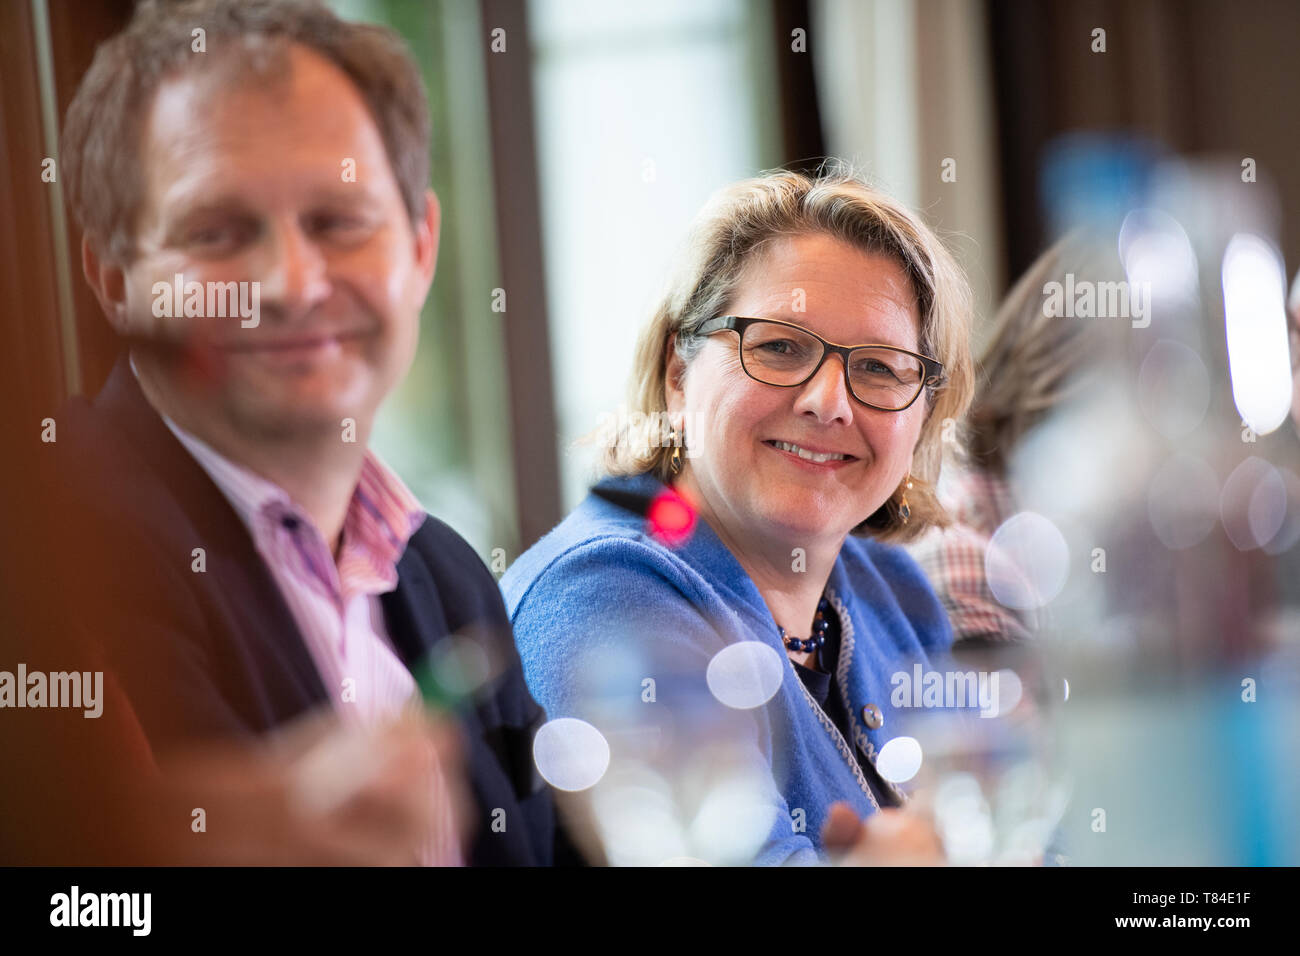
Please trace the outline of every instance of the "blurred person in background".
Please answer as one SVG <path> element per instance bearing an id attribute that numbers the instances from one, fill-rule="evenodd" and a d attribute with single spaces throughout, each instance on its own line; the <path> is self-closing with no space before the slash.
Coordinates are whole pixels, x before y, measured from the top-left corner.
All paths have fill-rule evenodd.
<path id="1" fill-rule="evenodd" d="M 101 46 L 70 107 L 61 144 L 73 213 L 83 228 L 83 272 L 126 347 L 97 399 L 74 399 L 58 416 L 62 477 L 71 486 L 68 613 L 120 685 L 143 750 L 165 776 L 142 799 L 209 807 L 214 817 L 200 836 L 187 813 L 161 817 L 149 834 L 162 843 L 154 858 L 278 862 L 548 864 L 556 841 L 551 795 L 531 766 L 532 735 L 544 715 L 527 691 L 496 582 L 466 542 L 425 510 L 366 445 L 377 408 L 408 370 L 436 263 L 440 208 L 428 184 L 429 116 L 419 72 L 400 40 L 387 29 L 345 22 L 314 1 L 141 3 L 127 29 Z M 452 701 L 433 727 L 423 715 L 416 673 L 453 636 L 475 641 L 494 669 L 477 693 Z M 190 282 L 259 295 L 249 315 L 188 308 Z"/>
<path id="2" fill-rule="evenodd" d="M 511 566 L 503 581 L 529 686 L 552 717 L 586 721 L 616 750 L 605 795 L 594 794 L 597 830 L 627 860 L 693 853 L 703 840 L 724 862 L 815 863 L 847 849 L 852 859 L 882 862 L 938 859 L 937 844 L 922 822 L 898 811 L 907 795 L 879 772 L 876 756 L 890 736 L 891 675 L 944 653 L 952 640 L 946 613 L 915 563 L 896 545 L 947 519 L 934 494 L 943 422 L 962 417 L 973 388 L 969 344 L 970 299 L 965 277 L 941 242 L 912 212 L 848 172 L 830 169 L 815 177 L 780 170 L 722 189 L 698 216 L 682 267 L 641 338 L 630 389 L 634 415 L 613 439 L 604 464 L 609 476 L 579 508 Z M 672 751 L 687 826 L 646 831 L 657 817 L 612 809 L 644 798 L 646 769 L 617 764 L 619 755 L 648 732 L 656 754 Z M 765 827 L 747 859 L 719 851 L 719 832 L 746 821 Z M 705 793 L 727 794 L 715 820 Z M 724 781 L 719 768 L 734 761 L 747 768 Z M 613 718 L 631 714 L 628 734 Z M 591 753 L 605 749 L 590 731 Z"/>
<path id="3" fill-rule="evenodd" d="M 977 362 L 977 388 L 964 428 L 964 449 L 956 454 L 939 493 L 954 520 L 948 527 L 936 528 L 909 547 L 947 609 L 956 640 L 1021 641 L 1035 631 L 1035 612 L 1005 607 L 995 596 L 986 575 L 986 555 L 996 529 L 1019 510 L 1008 470 L 1022 438 L 1080 387 L 1080 372 L 1097 354 L 1092 344 L 1096 323 L 1070 321 L 1048 313 L 1046 287 L 1072 270 L 1083 271 L 1081 242 L 1066 237 L 1040 256 L 1010 291 L 999 308 L 987 344 Z"/>

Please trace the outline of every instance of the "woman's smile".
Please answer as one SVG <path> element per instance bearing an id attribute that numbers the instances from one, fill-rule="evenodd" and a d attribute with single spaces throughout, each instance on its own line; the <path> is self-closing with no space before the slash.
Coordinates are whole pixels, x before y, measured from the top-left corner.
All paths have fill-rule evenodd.
<path id="1" fill-rule="evenodd" d="M 849 466 L 859 460 L 856 456 L 807 444 L 801 444 L 780 440 L 764 440 L 763 444 L 798 466 L 818 472 L 830 471 Z"/>

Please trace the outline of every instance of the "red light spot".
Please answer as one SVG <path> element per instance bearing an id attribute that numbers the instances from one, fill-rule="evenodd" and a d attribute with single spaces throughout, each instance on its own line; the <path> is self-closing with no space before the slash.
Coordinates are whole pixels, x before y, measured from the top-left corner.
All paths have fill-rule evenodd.
<path id="1" fill-rule="evenodd" d="M 189 342 L 182 347 L 183 362 L 186 376 L 191 382 L 200 386 L 216 388 L 227 377 L 227 364 L 225 355 L 217 349 L 200 342 Z"/>
<path id="2" fill-rule="evenodd" d="M 646 518 L 648 532 L 667 547 L 678 548 L 685 544 L 692 535 L 696 520 L 696 514 L 687 502 L 679 495 L 670 489 L 666 489 L 653 500 L 648 508 Z"/>

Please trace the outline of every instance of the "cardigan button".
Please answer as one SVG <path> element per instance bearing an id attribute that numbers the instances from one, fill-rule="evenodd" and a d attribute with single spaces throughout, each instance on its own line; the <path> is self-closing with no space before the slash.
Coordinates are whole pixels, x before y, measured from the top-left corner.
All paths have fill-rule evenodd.
<path id="1" fill-rule="evenodd" d="M 875 730 L 880 728 L 883 724 L 883 715 L 879 708 L 874 704 L 868 704 L 863 707 L 862 712 L 863 721 L 869 729 Z"/>

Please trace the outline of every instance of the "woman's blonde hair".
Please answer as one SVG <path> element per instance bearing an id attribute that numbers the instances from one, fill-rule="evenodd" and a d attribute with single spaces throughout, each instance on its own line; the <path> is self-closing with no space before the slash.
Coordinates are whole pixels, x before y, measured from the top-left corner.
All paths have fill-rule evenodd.
<path id="1" fill-rule="evenodd" d="M 672 281 L 639 340 L 629 392 L 632 423 L 666 419 L 665 370 L 669 340 L 685 365 L 696 357 L 704 341 L 695 333 L 702 323 L 726 312 L 746 265 L 774 239 L 807 234 L 826 234 L 867 252 L 888 256 L 900 265 L 912 284 L 920 320 L 920 351 L 944 364 L 945 382 L 926 390 L 927 415 L 912 458 L 912 488 L 906 492 L 911 517 L 904 523 L 899 512 L 902 487 L 853 530 L 885 540 L 906 541 L 935 525 L 950 523 L 934 492 L 942 457 L 942 444 L 964 414 L 972 396 L 973 378 L 970 350 L 971 297 L 965 275 L 937 236 L 906 207 L 869 185 L 849 168 L 834 164 L 812 176 L 778 169 L 727 187 L 712 197 L 695 221 L 687 247 Z M 651 427 L 640 437 L 625 423 L 610 438 L 603 466 L 612 475 L 651 473 L 668 482 L 673 442 Z"/>

